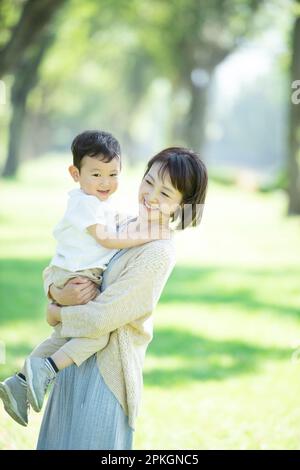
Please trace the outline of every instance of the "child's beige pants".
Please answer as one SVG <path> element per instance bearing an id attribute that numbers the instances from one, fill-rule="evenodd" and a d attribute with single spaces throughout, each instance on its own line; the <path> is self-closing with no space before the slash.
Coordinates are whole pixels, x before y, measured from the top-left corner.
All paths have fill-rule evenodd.
<path id="1" fill-rule="evenodd" d="M 54 327 L 54 331 L 51 336 L 41 343 L 31 352 L 30 356 L 45 357 L 49 357 L 57 351 L 60 350 L 69 356 L 78 367 L 79 365 L 94 354 L 105 347 L 107 344 L 109 339 L 109 335 L 104 335 L 96 339 L 86 338 L 64 338 L 60 336 L 61 324 L 60 322 L 58 325 Z M 51 277 L 55 286 L 59 288 L 63 287 L 68 280 L 79 276 L 82 277 L 86 277 L 101 286 L 103 269 L 99 268 L 88 269 L 83 271 L 71 272 L 55 266 L 51 266 L 46 269 L 51 271 Z"/>

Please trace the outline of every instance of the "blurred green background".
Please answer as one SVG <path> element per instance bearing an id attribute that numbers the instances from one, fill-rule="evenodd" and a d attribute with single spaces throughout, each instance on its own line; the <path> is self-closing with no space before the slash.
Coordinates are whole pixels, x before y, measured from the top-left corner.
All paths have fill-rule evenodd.
<path id="1" fill-rule="evenodd" d="M 122 145 L 124 156 L 121 184 L 118 194 L 120 210 L 135 211 L 137 192 L 145 164 L 153 154 L 168 145 L 186 145 L 200 152 L 207 165 L 210 178 L 208 195 L 201 226 L 176 235 L 178 261 L 155 312 L 155 335 L 146 355 L 143 404 L 134 439 L 134 449 L 300 449 L 299 364 L 292 363 L 291 354 L 300 341 L 300 246 L 299 242 L 300 188 L 299 153 L 300 131 L 300 95 L 298 91 L 300 76 L 300 1 L 211 0 L 153 0 L 112 1 L 80 0 L 0 0 L 0 164 L 2 171 L 0 192 L 0 340 L 5 347 L 6 357 L 0 367 L 0 380 L 18 370 L 29 351 L 51 331 L 44 320 L 45 302 L 40 275 L 54 253 L 55 245 L 51 232 L 64 210 L 68 191 L 74 187 L 66 171 L 71 159 L 69 148 L 73 137 L 84 129 L 105 129 L 114 133 Z M 31 411 L 29 428 L 24 429 L 10 419 L 0 406 L 0 449 L 30 449 L 35 447 L 41 416 Z"/>

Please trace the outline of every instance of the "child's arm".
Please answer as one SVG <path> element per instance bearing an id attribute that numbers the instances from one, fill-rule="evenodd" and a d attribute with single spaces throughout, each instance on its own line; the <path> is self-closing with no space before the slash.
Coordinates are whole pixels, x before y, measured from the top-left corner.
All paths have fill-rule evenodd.
<path id="1" fill-rule="evenodd" d="M 106 248 L 117 249 L 129 248 L 139 246 L 151 241 L 163 238 L 169 238 L 169 231 L 160 227 L 155 227 L 150 236 L 146 230 L 140 230 L 138 221 L 133 224 L 131 222 L 131 229 L 129 230 L 128 228 L 130 224 L 126 225 L 122 232 L 109 231 L 106 226 L 99 224 L 92 225 L 87 228 L 88 233 L 100 244 Z M 155 235 L 152 235 L 154 231 Z"/>

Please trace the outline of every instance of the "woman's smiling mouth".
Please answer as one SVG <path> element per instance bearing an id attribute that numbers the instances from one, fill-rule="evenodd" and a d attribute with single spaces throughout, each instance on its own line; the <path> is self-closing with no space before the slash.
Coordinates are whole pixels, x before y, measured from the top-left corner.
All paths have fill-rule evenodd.
<path id="1" fill-rule="evenodd" d="M 155 205 L 157 206 L 152 206 L 147 203 L 144 197 L 143 200 L 143 204 L 146 208 L 148 210 L 157 211 L 159 210 L 159 206 Z"/>

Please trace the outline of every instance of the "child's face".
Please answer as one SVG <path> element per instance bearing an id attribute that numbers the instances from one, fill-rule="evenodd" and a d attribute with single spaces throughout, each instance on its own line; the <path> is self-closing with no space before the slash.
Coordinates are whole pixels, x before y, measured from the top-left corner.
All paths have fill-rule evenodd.
<path id="1" fill-rule="evenodd" d="M 140 186 L 139 193 L 140 215 L 147 216 L 148 220 L 155 222 L 159 220 L 169 222 L 170 215 L 173 214 L 180 204 L 182 200 L 182 194 L 172 185 L 170 177 L 168 173 L 164 174 L 164 179 L 162 180 L 158 173 L 161 166 L 159 162 L 153 164 L 149 171 L 144 177 Z"/>
<path id="2" fill-rule="evenodd" d="M 99 200 L 104 201 L 118 189 L 118 178 L 120 171 L 120 162 L 118 158 L 113 158 L 110 162 L 106 162 L 94 157 L 85 156 L 82 160 L 80 171 L 73 165 L 69 167 L 69 171 L 75 182 L 79 182 L 81 189 L 87 194 L 96 196 Z"/>

